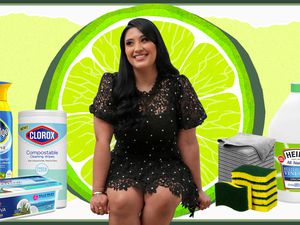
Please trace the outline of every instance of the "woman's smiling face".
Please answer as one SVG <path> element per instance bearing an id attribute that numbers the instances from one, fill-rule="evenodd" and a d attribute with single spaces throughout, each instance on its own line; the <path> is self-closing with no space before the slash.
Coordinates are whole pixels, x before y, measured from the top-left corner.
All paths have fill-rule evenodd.
<path id="1" fill-rule="evenodd" d="M 133 69 L 139 70 L 140 69 L 144 69 L 151 68 L 156 65 L 155 63 L 157 54 L 156 45 L 151 41 L 140 31 L 137 28 L 133 27 L 128 30 L 125 36 L 125 51 L 127 58 L 129 62 L 133 67 Z"/>

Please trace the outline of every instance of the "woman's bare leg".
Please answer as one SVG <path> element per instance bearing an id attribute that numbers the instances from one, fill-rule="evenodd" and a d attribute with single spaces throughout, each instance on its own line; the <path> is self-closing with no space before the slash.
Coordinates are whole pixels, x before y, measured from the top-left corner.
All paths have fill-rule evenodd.
<path id="1" fill-rule="evenodd" d="M 111 188 L 108 188 L 107 193 L 109 201 L 109 225 L 141 225 L 140 214 L 143 208 L 144 202 L 143 197 L 143 193 L 139 190 L 135 188 L 128 188 L 127 191 L 123 190 L 115 190 Z"/>
<path id="2" fill-rule="evenodd" d="M 142 225 L 169 225 L 173 217 L 176 208 L 181 201 L 181 198 L 177 197 L 171 193 L 171 191 L 167 188 L 159 186 L 156 191 L 158 192 L 151 194 L 146 194 L 144 197 L 145 204 L 144 207 L 142 214 Z"/>

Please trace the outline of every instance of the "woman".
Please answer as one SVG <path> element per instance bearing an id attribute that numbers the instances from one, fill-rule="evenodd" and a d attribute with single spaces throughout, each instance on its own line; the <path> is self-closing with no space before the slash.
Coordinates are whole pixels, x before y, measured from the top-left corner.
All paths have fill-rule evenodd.
<path id="1" fill-rule="evenodd" d="M 189 81 L 184 75 L 180 75 L 177 69 L 171 64 L 169 56 L 161 35 L 155 25 L 149 20 L 138 18 L 130 21 L 122 33 L 120 41 L 121 55 L 118 73 L 112 74 L 107 73 L 102 76 L 98 92 L 89 110 L 94 114 L 94 125 L 96 140 L 93 169 L 93 194 L 90 204 L 92 212 L 102 215 L 109 212 L 109 225 L 138 225 L 169 224 L 177 206 L 181 201 L 183 206 L 188 208 L 193 215 L 195 208 L 206 209 L 210 204 L 210 199 L 202 190 L 200 173 L 199 156 L 199 149 L 196 137 L 195 127 L 203 122 L 206 117 L 205 112 L 196 94 Z M 110 153 L 110 144 L 113 134 L 117 140 L 114 150 Z"/>

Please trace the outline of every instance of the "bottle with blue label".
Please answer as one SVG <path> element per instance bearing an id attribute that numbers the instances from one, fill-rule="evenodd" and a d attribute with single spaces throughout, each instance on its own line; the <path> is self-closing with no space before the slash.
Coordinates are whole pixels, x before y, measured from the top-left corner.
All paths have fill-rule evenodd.
<path id="1" fill-rule="evenodd" d="M 12 125 L 12 116 L 7 100 L 7 93 L 9 86 L 10 88 L 11 83 L 7 82 L 1 82 L 0 80 L 0 179 L 7 178 L 11 178 L 12 176 L 13 164 L 13 148 Z"/>
<path id="2" fill-rule="evenodd" d="M 269 130 L 269 136 L 270 136 L 276 139 L 275 148 L 275 166 L 277 170 L 277 176 L 278 200 L 288 202 L 300 203 L 300 83 L 291 83 L 291 92 L 272 120 Z"/>

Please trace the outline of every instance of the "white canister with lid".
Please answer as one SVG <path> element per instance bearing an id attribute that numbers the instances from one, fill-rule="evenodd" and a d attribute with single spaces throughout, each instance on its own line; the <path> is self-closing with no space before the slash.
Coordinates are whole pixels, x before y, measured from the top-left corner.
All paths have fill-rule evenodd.
<path id="1" fill-rule="evenodd" d="M 18 176 L 37 175 L 44 176 L 59 181 L 64 187 L 58 192 L 58 200 L 56 206 L 58 208 L 66 207 L 67 199 L 67 175 L 66 171 L 67 165 L 66 140 L 66 124 L 67 116 L 64 111 L 56 110 L 32 110 L 28 111 L 21 111 L 18 115 L 18 132 L 19 136 L 18 141 Z"/>

